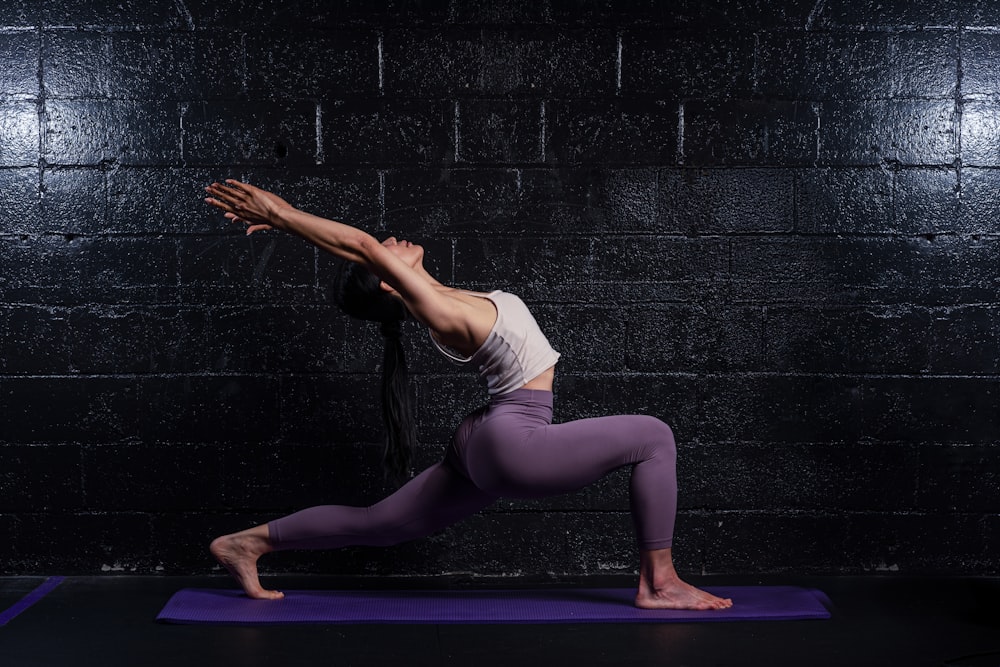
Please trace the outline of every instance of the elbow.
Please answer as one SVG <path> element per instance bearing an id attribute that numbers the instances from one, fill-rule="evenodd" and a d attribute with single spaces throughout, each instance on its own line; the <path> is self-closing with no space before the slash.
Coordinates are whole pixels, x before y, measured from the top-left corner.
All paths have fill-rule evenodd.
<path id="1" fill-rule="evenodd" d="M 353 255 L 357 255 L 360 260 L 369 264 L 381 245 L 375 237 L 368 234 L 361 233 L 348 240 L 344 249 Z"/>
<path id="2" fill-rule="evenodd" d="M 360 233 L 347 240 L 348 250 L 351 245 L 358 254 L 370 255 L 376 246 L 380 245 L 374 237 L 366 233 Z"/>
<path id="3" fill-rule="evenodd" d="M 382 247 L 378 240 L 366 233 L 362 232 L 353 236 L 345 241 L 343 248 L 346 259 L 360 263 L 370 268 L 374 263 L 376 254 Z"/>

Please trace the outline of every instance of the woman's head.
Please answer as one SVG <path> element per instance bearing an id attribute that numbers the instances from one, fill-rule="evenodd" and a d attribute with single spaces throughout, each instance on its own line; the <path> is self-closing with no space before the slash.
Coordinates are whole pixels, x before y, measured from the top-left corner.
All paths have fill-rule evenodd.
<path id="1" fill-rule="evenodd" d="M 345 261 L 342 263 L 335 282 L 334 299 L 337 306 L 344 312 L 353 318 L 383 323 L 396 322 L 406 319 L 407 311 L 401 299 L 381 287 L 381 281 L 376 275 L 357 263 Z"/>
<path id="2" fill-rule="evenodd" d="M 355 263 L 346 261 L 341 264 L 335 283 L 334 298 L 337 307 L 352 317 L 379 323 L 384 342 L 384 352 L 382 374 L 382 409 L 386 432 L 386 445 L 383 464 L 387 473 L 398 478 L 408 473 L 411 450 L 416 442 L 416 427 L 412 414 L 407 369 L 401 339 L 401 322 L 407 318 L 407 311 L 401 299 L 382 288 L 380 279 L 365 268 Z"/>

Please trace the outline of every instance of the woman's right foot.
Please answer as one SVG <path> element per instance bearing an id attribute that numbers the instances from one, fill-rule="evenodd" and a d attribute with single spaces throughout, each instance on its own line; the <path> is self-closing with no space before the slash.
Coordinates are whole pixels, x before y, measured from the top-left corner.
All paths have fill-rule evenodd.
<path id="1" fill-rule="evenodd" d="M 640 551 L 640 578 L 638 591 L 635 600 L 636 607 L 647 609 L 716 610 L 728 609 L 734 605 L 731 599 L 718 597 L 688 584 L 681 580 L 677 574 L 672 562 L 672 548 Z"/>
<path id="2" fill-rule="evenodd" d="M 731 608 L 733 604 L 731 599 L 718 597 L 688 584 L 678 578 L 654 589 L 641 584 L 635 600 L 636 607 L 647 609 L 713 610 L 719 610 Z"/>
<path id="3" fill-rule="evenodd" d="M 217 538 L 211 543 L 210 550 L 215 559 L 237 580 L 249 598 L 272 600 L 284 598 L 283 592 L 264 589 L 259 582 L 257 562 L 260 556 L 272 550 L 266 535 L 261 534 L 261 530 L 266 531 L 266 525 L 249 530 Z"/>

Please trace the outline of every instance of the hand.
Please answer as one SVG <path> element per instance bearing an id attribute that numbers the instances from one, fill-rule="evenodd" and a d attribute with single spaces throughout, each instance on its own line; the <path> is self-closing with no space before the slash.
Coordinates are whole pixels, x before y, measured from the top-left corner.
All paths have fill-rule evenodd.
<path id="1" fill-rule="evenodd" d="M 247 235 L 257 231 L 278 228 L 282 209 L 292 209 L 291 205 L 273 193 L 261 189 L 232 179 L 227 179 L 224 184 L 214 183 L 204 189 L 212 196 L 205 198 L 207 203 L 224 211 L 226 218 L 234 222 L 241 222 L 247 225 Z"/>

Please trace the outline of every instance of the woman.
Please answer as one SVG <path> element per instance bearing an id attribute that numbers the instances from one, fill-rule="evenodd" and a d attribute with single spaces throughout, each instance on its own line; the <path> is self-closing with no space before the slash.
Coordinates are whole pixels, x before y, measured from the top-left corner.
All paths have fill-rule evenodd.
<path id="1" fill-rule="evenodd" d="M 383 385 L 383 409 L 388 435 L 386 462 L 390 470 L 405 471 L 413 435 L 399 341 L 399 322 L 410 316 L 428 327 L 432 343 L 450 359 L 479 369 L 490 395 L 490 405 L 468 416 L 458 428 L 444 458 L 372 507 L 318 506 L 214 541 L 210 548 L 216 559 L 235 577 L 250 598 L 279 599 L 283 594 L 260 586 L 256 562 L 263 554 L 282 549 L 325 549 L 353 545 L 391 545 L 431 534 L 488 506 L 500 496 L 527 498 L 574 491 L 625 465 L 632 465 L 631 503 L 640 550 L 640 579 L 634 604 L 642 608 L 725 609 L 733 604 L 682 582 L 673 567 L 671 547 L 676 505 L 675 444 L 670 427 L 655 418 L 638 415 L 604 417 L 551 425 L 554 370 L 558 358 L 520 298 L 503 292 L 475 293 L 444 286 L 423 269 L 423 247 L 390 237 L 381 243 L 362 230 L 300 211 L 270 192 L 233 180 L 208 186 L 206 202 L 224 211 L 227 219 L 246 224 L 248 234 L 269 228 L 290 232 L 347 261 L 337 283 L 337 303 L 350 315 L 381 322 L 386 345 Z"/>

